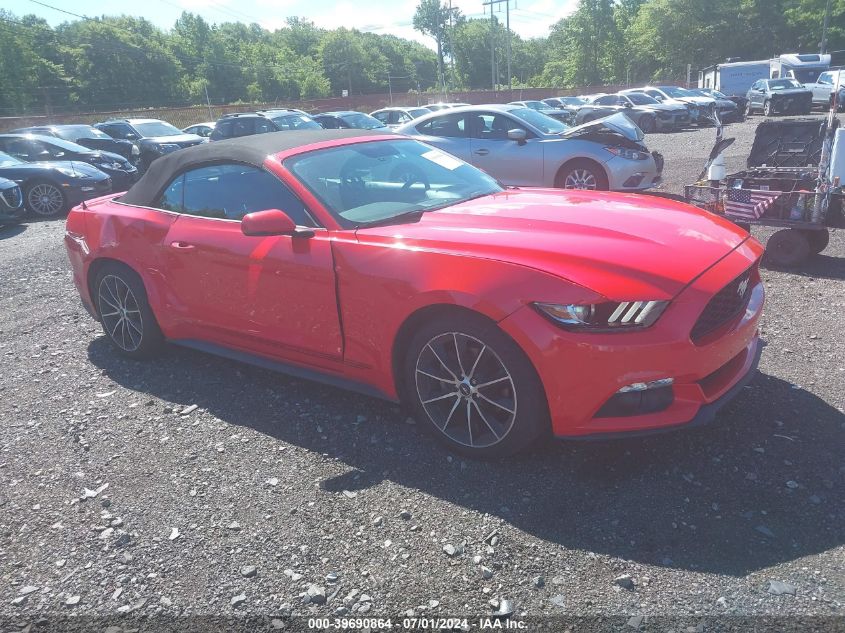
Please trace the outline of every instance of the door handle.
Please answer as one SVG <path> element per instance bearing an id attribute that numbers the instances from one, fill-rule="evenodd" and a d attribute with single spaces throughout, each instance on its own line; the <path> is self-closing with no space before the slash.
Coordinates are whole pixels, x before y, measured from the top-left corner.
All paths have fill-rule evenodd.
<path id="1" fill-rule="evenodd" d="M 179 241 L 175 241 L 170 244 L 171 247 L 176 249 L 183 250 L 191 250 L 195 248 L 194 245 L 184 242 Z"/>
<path id="2" fill-rule="evenodd" d="M 484 156 L 489 154 L 489 150 L 487 149 L 479 149 L 474 152 L 477 155 Z"/>

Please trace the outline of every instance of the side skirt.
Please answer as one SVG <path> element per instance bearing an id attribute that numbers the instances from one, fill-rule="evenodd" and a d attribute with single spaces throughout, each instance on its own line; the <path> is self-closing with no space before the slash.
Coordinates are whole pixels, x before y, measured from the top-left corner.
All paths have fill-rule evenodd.
<path id="1" fill-rule="evenodd" d="M 398 402 L 396 399 L 369 385 L 356 381 L 291 364 L 273 360 L 257 355 L 208 342 L 194 339 L 170 339 L 171 343 L 203 352 L 295 377 L 320 383 L 391 402 Z"/>

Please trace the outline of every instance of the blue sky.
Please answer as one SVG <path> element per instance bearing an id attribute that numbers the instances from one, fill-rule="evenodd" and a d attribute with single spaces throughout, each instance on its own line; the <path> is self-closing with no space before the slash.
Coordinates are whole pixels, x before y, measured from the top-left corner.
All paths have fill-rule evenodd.
<path id="1" fill-rule="evenodd" d="M 199 14 L 210 22 L 240 21 L 245 22 L 257 22 L 267 29 L 281 28 L 286 17 L 293 15 L 305 17 L 325 28 L 344 26 L 377 33 L 387 33 L 419 41 L 433 48 L 432 41 L 414 31 L 411 21 L 418 0 L 145 0 L 141 2 L 120 2 L 113 0 L 43 0 L 44 4 L 90 17 L 125 13 L 145 17 L 162 28 L 169 28 L 184 9 Z M 577 0 L 511 0 L 511 28 L 523 37 L 543 36 L 547 34 L 550 25 L 573 10 Z M 2 0 L 1 7 L 19 15 L 33 13 L 42 17 L 52 24 L 75 18 L 29 0 Z M 451 0 L 468 17 L 483 17 L 482 0 Z M 504 21 L 503 8 L 500 17 Z"/>

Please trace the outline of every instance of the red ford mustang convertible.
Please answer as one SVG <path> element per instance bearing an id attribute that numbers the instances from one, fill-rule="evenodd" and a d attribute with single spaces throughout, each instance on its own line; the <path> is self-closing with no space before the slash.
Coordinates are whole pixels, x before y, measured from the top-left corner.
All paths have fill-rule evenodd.
<path id="1" fill-rule="evenodd" d="M 737 226 L 692 207 L 654 197 L 581 191 L 509 189 L 457 158 L 417 141 L 389 134 L 355 131 L 294 131 L 253 136 L 190 148 L 158 159 L 142 179 L 121 197 L 107 196 L 73 209 L 67 220 L 66 243 L 80 297 L 118 351 L 131 357 L 150 357 L 167 341 L 406 403 L 425 427 L 453 450 L 478 457 L 518 452 L 541 436 L 591 437 L 655 431 L 706 422 L 752 378 L 760 357 L 757 324 L 765 298 L 757 267 L 763 247 Z"/>

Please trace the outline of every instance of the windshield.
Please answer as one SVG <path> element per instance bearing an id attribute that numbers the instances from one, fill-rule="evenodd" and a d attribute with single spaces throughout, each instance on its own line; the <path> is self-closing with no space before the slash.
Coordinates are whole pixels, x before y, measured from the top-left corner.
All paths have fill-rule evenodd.
<path id="1" fill-rule="evenodd" d="M 143 137 L 156 137 L 180 135 L 184 133 L 172 125 L 163 121 L 149 121 L 151 122 L 137 123 L 133 126 L 140 132 Z"/>
<path id="2" fill-rule="evenodd" d="M 269 118 L 282 130 L 320 129 L 322 129 L 321 125 L 306 115 L 293 114 L 295 115 L 274 116 Z"/>
<path id="3" fill-rule="evenodd" d="M 56 137 L 45 137 L 44 142 L 50 145 L 69 152 L 87 154 L 92 153 L 92 150 L 72 142 Z"/>
<path id="4" fill-rule="evenodd" d="M 778 79 L 769 81 L 769 86 L 770 90 L 775 91 L 788 89 L 795 88 L 802 88 L 801 84 L 792 79 Z"/>
<path id="5" fill-rule="evenodd" d="M 570 105 L 584 105 L 588 102 L 580 98 L 576 97 L 561 97 L 560 99 L 563 104 Z"/>
<path id="6" fill-rule="evenodd" d="M 23 164 L 25 162 L 2 152 L 0 152 L 0 167 L 6 167 Z"/>
<path id="7" fill-rule="evenodd" d="M 546 134 L 557 134 L 567 130 L 569 126 L 557 120 L 542 113 L 526 108 L 518 108 L 507 112 L 509 114 L 528 123 Z"/>
<path id="8" fill-rule="evenodd" d="M 531 101 L 526 101 L 522 102 L 524 106 L 533 110 L 538 111 L 550 109 L 548 105 L 540 101 Z"/>
<path id="9" fill-rule="evenodd" d="M 373 129 L 386 127 L 384 123 L 369 115 L 361 113 L 350 113 L 339 116 L 343 121 L 347 123 L 350 127 L 360 129 Z"/>
<path id="10" fill-rule="evenodd" d="M 74 142 L 80 139 L 103 139 L 112 140 L 107 134 L 90 126 L 84 125 L 70 125 L 54 128 L 54 132 L 61 138 L 65 140 Z"/>
<path id="11" fill-rule="evenodd" d="M 414 140 L 404 139 L 359 143 L 309 152 L 286 160 L 285 165 L 322 203 L 347 228 L 387 222 L 400 216 L 433 210 L 462 202 L 469 199 L 499 192 L 504 189 L 487 174 L 451 155 Z"/>
<path id="12" fill-rule="evenodd" d="M 673 98 L 683 98 L 687 97 L 694 96 L 691 92 L 681 88 L 670 86 L 666 86 L 658 89 L 660 90 L 668 95 Z"/>
<path id="13" fill-rule="evenodd" d="M 623 96 L 627 97 L 634 105 L 649 105 L 660 104 L 657 100 L 650 96 L 643 93 L 630 93 Z"/>
<path id="14" fill-rule="evenodd" d="M 420 117 L 431 112 L 432 110 L 425 108 L 414 108 L 416 109 L 411 109 L 407 111 L 410 116 L 414 118 Z"/>

